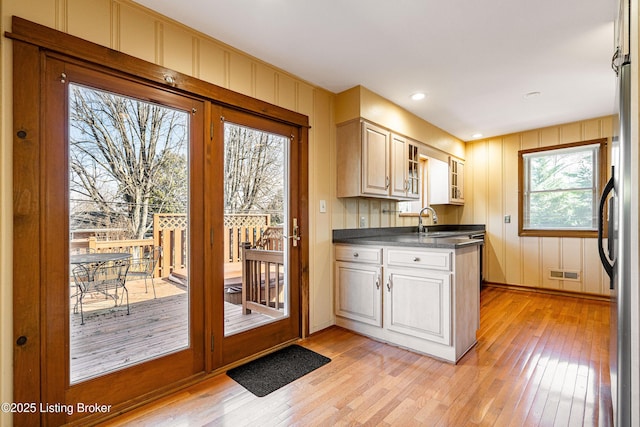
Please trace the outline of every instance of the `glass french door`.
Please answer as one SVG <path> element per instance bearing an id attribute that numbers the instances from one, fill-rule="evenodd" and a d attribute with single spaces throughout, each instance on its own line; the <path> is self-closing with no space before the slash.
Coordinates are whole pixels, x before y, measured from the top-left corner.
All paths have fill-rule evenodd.
<path id="1" fill-rule="evenodd" d="M 296 339 L 308 328 L 308 249 L 306 245 L 308 188 L 307 167 L 308 117 L 180 75 L 169 85 L 168 70 L 17 18 L 14 22 L 14 77 L 13 153 L 14 215 L 14 394 L 16 401 L 31 402 L 41 411 L 14 414 L 16 422 L 27 425 L 94 424 L 106 415 L 119 412 L 192 381 L 233 362 Z M 224 298 L 237 298 L 237 284 L 225 287 L 225 227 L 225 211 L 254 211 L 268 220 L 249 239 L 245 225 L 241 226 L 247 251 L 273 251 L 267 267 L 253 268 L 254 286 L 263 287 L 247 299 L 247 310 L 270 318 L 256 327 L 225 329 Z M 272 161 L 269 194 L 262 197 L 257 210 L 225 204 L 225 127 L 228 141 L 234 132 L 253 133 L 259 140 L 249 145 L 256 151 L 264 143 L 272 147 L 255 158 Z M 240 194 L 252 188 L 228 187 L 228 194 Z M 253 173 L 254 181 L 270 175 Z"/>
<path id="2" fill-rule="evenodd" d="M 69 146 L 69 252 L 71 284 L 69 332 L 70 355 L 70 383 L 74 384 L 188 348 L 190 344 L 189 321 L 190 290 L 187 281 L 189 266 L 189 124 L 191 112 L 71 82 L 68 87 Z"/>
<path id="3" fill-rule="evenodd" d="M 221 203 L 222 221 L 218 223 L 217 243 L 222 249 L 221 259 L 223 279 L 215 298 L 222 301 L 222 345 L 221 363 L 226 364 L 298 337 L 300 329 L 299 308 L 300 285 L 298 268 L 300 240 L 297 198 L 293 196 L 297 190 L 298 158 L 297 130 L 290 126 L 236 111 L 224 110 L 221 115 L 219 136 L 222 154 L 219 159 L 222 164 L 220 178 L 223 199 Z"/>
<path id="4" fill-rule="evenodd" d="M 203 267 L 201 258 L 192 254 L 203 252 L 203 195 L 204 157 L 202 153 L 204 102 L 53 59 L 47 66 L 45 189 L 47 198 L 44 222 L 46 269 L 46 357 L 45 401 L 58 402 L 77 409 L 79 403 L 94 403 L 110 410 L 129 400 L 204 371 L 204 326 Z M 75 410 L 70 413 L 50 415 L 53 424 L 88 415 Z"/>

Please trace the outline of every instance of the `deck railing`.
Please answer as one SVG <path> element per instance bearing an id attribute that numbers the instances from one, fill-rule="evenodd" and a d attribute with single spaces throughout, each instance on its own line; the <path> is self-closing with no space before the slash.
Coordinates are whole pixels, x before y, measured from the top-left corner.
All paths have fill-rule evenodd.
<path id="1" fill-rule="evenodd" d="M 112 240 L 104 241 L 91 237 L 87 239 L 72 240 L 70 244 L 72 249 L 88 248 L 95 252 L 126 252 L 131 254 L 133 258 L 138 258 L 149 251 L 152 246 L 162 246 L 162 254 L 155 271 L 154 277 L 166 277 L 175 270 L 186 268 L 188 259 L 187 230 L 187 218 L 185 214 L 155 214 L 153 221 L 153 238 L 137 240 Z M 248 242 L 254 247 L 263 233 L 270 225 L 270 214 L 243 214 L 241 215 L 225 215 L 222 240 L 224 247 L 224 263 L 240 263 L 242 256 L 242 242 Z"/>
<path id="2" fill-rule="evenodd" d="M 273 317 L 283 317 L 285 304 L 284 297 L 285 293 L 284 266 L 284 253 L 280 250 L 270 250 L 253 248 L 246 242 L 242 249 L 243 254 L 242 277 L 242 300 L 243 314 L 248 314 L 254 311 Z"/>
<path id="3" fill-rule="evenodd" d="M 242 258 L 242 243 L 249 242 L 253 247 L 257 243 L 263 233 L 270 225 L 270 215 L 266 214 L 262 215 L 224 215 L 224 263 L 239 263 Z"/>

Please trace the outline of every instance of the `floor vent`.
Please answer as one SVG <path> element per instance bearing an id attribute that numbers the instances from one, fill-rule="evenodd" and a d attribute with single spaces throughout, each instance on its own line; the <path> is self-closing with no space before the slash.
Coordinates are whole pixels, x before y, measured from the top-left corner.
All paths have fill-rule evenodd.
<path id="1" fill-rule="evenodd" d="M 580 271 L 572 270 L 559 270 L 549 269 L 549 279 L 556 280 L 562 280 L 579 281 L 581 280 L 580 275 L 581 277 Z"/>

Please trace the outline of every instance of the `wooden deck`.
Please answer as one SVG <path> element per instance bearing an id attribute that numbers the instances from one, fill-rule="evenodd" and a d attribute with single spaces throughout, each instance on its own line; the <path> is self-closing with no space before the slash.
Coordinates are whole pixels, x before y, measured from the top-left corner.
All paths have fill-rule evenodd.
<path id="1" fill-rule="evenodd" d="M 84 308 L 85 325 L 81 325 L 80 314 L 72 312 L 76 301 L 73 296 L 70 302 L 71 311 L 70 318 L 70 382 L 74 383 L 101 375 L 182 349 L 189 345 L 188 324 L 188 301 L 186 288 L 162 279 L 156 279 L 156 300 L 151 288 L 145 293 L 144 280 L 128 281 L 127 286 L 129 293 L 130 314 L 128 316 L 125 303 L 115 307 L 113 299 L 98 295 L 85 297 Z M 275 320 L 269 317 L 256 313 L 242 315 L 242 306 L 225 302 L 225 336 Z"/>

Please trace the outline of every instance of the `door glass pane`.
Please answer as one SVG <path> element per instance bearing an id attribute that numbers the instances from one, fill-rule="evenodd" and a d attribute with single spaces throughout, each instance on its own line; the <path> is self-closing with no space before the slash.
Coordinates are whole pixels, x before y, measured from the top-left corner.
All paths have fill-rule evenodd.
<path id="1" fill-rule="evenodd" d="M 288 253 L 286 241 L 288 218 L 287 162 L 289 138 L 231 123 L 225 122 L 224 137 L 224 274 L 225 336 L 244 331 L 289 316 L 287 268 Z"/>
<path id="2" fill-rule="evenodd" d="M 189 347 L 188 225 L 189 187 L 189 113 L 159 105 L 71 83 L 69 90 L 69 282 L 70 384 L 76 383 Z"/>

